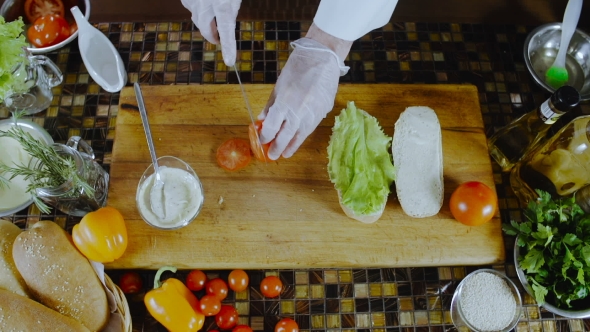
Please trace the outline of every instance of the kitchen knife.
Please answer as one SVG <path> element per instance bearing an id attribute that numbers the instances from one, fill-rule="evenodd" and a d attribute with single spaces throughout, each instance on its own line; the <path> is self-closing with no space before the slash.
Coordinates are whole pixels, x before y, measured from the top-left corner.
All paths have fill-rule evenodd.
<path id="1" fill-rule="evenodd" d="M 257 128 L 256 127 L 254 118 L 250 105 L 249 100 L 247 96 L 239 75 L 236 65 L 234 68 L 240 87 L 249 115 L 256 136 L 256 140 L 258 141 L 258 145 L 257 145 L 260 150 L 261 154 L 265 159 L 266 162 L 266 157 L 260 141 L 260 137 L 259 137 Z"/>

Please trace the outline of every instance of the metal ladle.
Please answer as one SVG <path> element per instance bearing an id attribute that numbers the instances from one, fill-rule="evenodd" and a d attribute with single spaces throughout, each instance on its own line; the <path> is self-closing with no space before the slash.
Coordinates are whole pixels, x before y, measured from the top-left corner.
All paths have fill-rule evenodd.
<path id="1" fill-rule="evenodd" d="M 155 179 L 152 187 L 150 191 L 150 203 L 152 211 L 159 219 L 165 219 L 166 215 L 163 202 L 163 196 L 164 182 L 162 179 L 159 168 L 154 145 L 149 124 L 141 88 L 138 83 L 134 83 L 134 88 L 136 96 L 144 130 L 146 135 L 148 146 L 154 170 L 154 175 Z"/>

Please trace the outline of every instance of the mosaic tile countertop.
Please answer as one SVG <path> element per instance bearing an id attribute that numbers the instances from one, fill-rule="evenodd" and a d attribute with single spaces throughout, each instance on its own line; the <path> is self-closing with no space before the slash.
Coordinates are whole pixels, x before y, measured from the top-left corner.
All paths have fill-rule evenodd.
<path id="1" fill-rule="evenodd" d="M 453 293 L 459 282 L 470 272 L 481 267 L 459 267 L 431 268 L 335 269 L 247 271 L 250 277 L 250 288 L 242 293 L 231 293 L 224 303 L 234 304 L 240 314 L 239 323 L 250 325 L 254 331 L 274 331 L 274 324 L 282 317 L 293 317 L 304 331 L 338 330 L 353 331 L 444 331 L 454 329 L 449 310 Z M 533 109 L 549 96 L 532 81 L 525 67 L 522 52 L 524 40 L 533 27 L 521 26 L 407 22 L 391 24 L 373 31 L 354 43 L 346 62 L 350 67 L 349 73 L 341 78 L 341 83 L 389 83 L 472 84 L 478 87 L 481 108 L 488 135 L 520 115 Z M 144 84 L 237 84 L 236 74 L 225 66 L 217 46 L 207 43 L 191 22 L 145 23 L 97 23 L 98 28 L 109 37 L 121 54 L 129 75 L 128 85 L 138 81 Z M 78 135 L 91 144 L 100 163 L 109 171 L 118 107 L 119 95 L 106 92 L 93 82 L 83 64 L 76 41 L 63 49 L 47 54 L 64 73 L 64 83 L 54 89 L 55 98 L 47 110 L 33 116 L 33 120 L 46 128 L 56 141 L 63 143 L 72 135 Z M 239 22 L 236 31 L 238 47 L 237 64 L 243 83 L 274 83 L 289 54 L 289 42 L 303 36 L 312 22 Z M 565 319 L 539 308 L 521 287 L 524 307 L 517 331 L 590 331 L 590 320 Z M 495 178 L 503 222 L 521 219 L 520 207 L 509 186 L 508 178 L 494 163 Z M 80 220 L 55 211 L 50 215 L 42 215 L 34 205 L 7 218 L 23 228 L 40 219 L 51 219 L 68 229 Z M 166 331 L 146 312 L 141 293 L 128 296 L 132 314 L 134 331 Z M 263 277 L 271 274 L 280 276 L 285 286 L 279 298 L 266 300 L 257 289 Z M 507 264 L 485 267 L 504 272 L 518 284 L 512 257 L 514 239 L 506 237 Z M 139 271 L 146 286 L 152 283 L 154 271 Z M 208 276 L 226 278 L 229 271 L 207 271 Z M 126 271 L 108 271 L 115 282 Z M 207 318 L 204 330 L 215 328 L 214 319 Z M 0 118 L 9 117 L 7 110 L 0 110 Z M 182 279 L 186 276 L 187 270 L 177 274 Z"/>

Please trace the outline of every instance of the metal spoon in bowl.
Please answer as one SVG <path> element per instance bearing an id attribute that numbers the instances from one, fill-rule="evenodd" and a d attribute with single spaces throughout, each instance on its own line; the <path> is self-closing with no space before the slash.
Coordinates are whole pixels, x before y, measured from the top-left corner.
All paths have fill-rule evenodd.
<path id="1" fill-rule="evenodd" d="M 136 82 L 134 84 L 134 88 L 144 130 L 146 135 L 148 146 L 154 169 L 154 173 L 155 179 L 152 187 L 150 191 L 150 199 L 151 209 L 158 218 L 165 219 L 166 216 L 163 199 L 164 183 L 160 173 L 154 145 L 149 124 L 144 101 L 140 85 Z"/>

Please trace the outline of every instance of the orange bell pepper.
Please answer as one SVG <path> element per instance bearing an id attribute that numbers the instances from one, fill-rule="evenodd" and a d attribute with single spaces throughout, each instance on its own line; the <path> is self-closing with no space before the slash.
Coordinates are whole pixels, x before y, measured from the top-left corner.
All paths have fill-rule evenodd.
<path id="1" fill-rule="evenodd" d="M 80 223 L 74 226 L 72 230 L 72 239 L 79 251 L 89 259 L 98 262 L 105 263 L 112 262 L 122 256 L 126 249 L 128 241 L 127 232 L 124 218 L 118 210 L 112 207 L 104 207 L 87 214 L 81 219 Z"/>
<path id="2" fill-rule="evenodd" d="M 200 312 L 198 298 L 179 280 L 174 278 L 170 278 L 161 283 L 160 280 L 161 274 L 165 271 L 169 271 L 176 272 L 177 268 L 170 266 L 166 266 L 159 269 L 154 280 L 154 288 L 147 293 L 144 298 L 144 302 L 149 312 L 154 318 L 171 332 L 195 332 L 199 330 L 203 327 L 205 316 Z"/>

